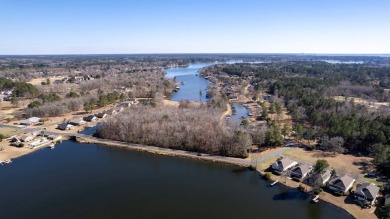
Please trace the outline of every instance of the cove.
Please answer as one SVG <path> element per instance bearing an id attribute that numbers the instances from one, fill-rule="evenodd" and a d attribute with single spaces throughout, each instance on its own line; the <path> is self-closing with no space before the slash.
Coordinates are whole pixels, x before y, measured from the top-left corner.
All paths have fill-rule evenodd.
<path id="1" fill-rule="evenodd" d="M 353 218 L 343 210 L 332 205 L 321 201 L 317 204 L 311 204 L 309 195 L 299 192 L 293 188 L 288 188 L 281 185 L 270 187 L 256 172 L 228 165 L 174 157 L 156 155 L 140 152 L 91 144 L 83 144 L 71 141 L 64 141 L 53 149 L 43 149 L 29 155 L 15 159 L 13 163 L 9 165 L 0 166 L 0 218 L 241 218 L 245 217 L 282 219 L 289 218 L 309 219 L 332 218 Z"/>

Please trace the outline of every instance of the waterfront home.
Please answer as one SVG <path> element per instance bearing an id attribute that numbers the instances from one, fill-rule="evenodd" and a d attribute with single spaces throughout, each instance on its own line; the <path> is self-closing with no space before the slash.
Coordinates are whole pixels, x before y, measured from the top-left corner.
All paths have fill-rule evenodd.
<path id="1" fill-rule="evenodd" d="M 85 121 L 81 118 L 77 118 L 70 120 L 68 123 L 75 126 L 79 126 L 85 124 Z"/>
<path id="2" fill-rule="evenodd" d="M 332 175 L 330 170 L 326 170 L 325 172 L 320 175 L 321 183 L 324 184 L 325 184 L 330 180 L 331 176 Z"/>
<path id="3" fill-rule="evenodd" d="M 283 158 L 278 159 L 275 163 L 271 164 L 273 165 L 271 166 L 274 171 L 281 173 L 293 167 L 299 163 L 295 161 L 288 158 L 283 157 Z"/>
<path id="4" fill-rule="evenodd" d="M 37 140 L 30 143 L 29 146 L 31 148 L 35 148 L 33 147 L 39 146 L 46 143 L 50 142 L 48 139 L 44 138 Z"/>
<path id="5" fill-rule="evenodd" d="M 73 125 L 66 123 L 61 123 L 63 124 L 59 124 L 57 127 L 58 129 L 63 130 L 69 130 L 73 128 Z"/>
<path id="6" fill-rule="evenodd" d="M 368 204 L 366 205 L 371 206 L 374 204 L 379 192 L 379 187 L 372 183 L 362 183 L 356 187 L 354 194 L 355 201 L 356 201 L 363 204 Z"/>
<path id="7" fill-rule="evenodd" d="M 313 168 L 311 165 L 307 164 L 300 164 L 292 169 L 290 176 L 294 179 L 300 181 L 302 181 L 306 176 L 312 172 Z"/>
<path id="8" fill-rule="evenodd" d="M 94 115 L 90 115 L 83 118 L 83 119 L 88 122 L 96 121 L 98 118 Z"/>
<path id="9" fill-rule="evenodd" d="M 100 118 L 104 118 L 108 116 L 109 115 L 105 112 L 101 112 L 101 113 L 96 114 L 96 117 Z"/>
<path id="10" fill-rule="evenodd" d="M 122 112 L 124 109 L 123 107 L 117 107 L 113 109 L 118 113 Z"/>
<path id="11" fill-rule="evenodd" d="M 40 124 L 41 118 L 37 117 L 32 117 L 30 118 L 29 118 L 20 122 L 20 125 L 30 126 L 38 124 Z"/>
<path id="12" fill-rule="evenodd" d="M 330 180 L 331 176 L 331 172 L 330 170 L 326 170 L 324 173 L 318 174 L 313 174 L 311 178 L 310 176 L 308 180 L 309 184 L 313 185 L 317 183 L 322 184 L 320 185 L 324 185 Z"/>
<path id="13" fill-rule="evenodd" d="M 20 136 L 19 139 L 21 142 L 28 142 L 33 140 L 36 136 L 37 135 L 29 134 L 24 134 Z"/>
<path id="14" fill-rule="evenodd" d="M 49 135 L 48 134 L 47 139 L 54 141 L 57 141 L 62 139 L 62 136 L 60 135 Z"/>
<path id="15" fill-rule="evenodd" d="M 114 115 L 118 113 L 116 110 L 117 109 L 109 109 L 111 110 L 107 110 L 106 113 L 108 115 Z"/>
<path id="16" fill-rule="evenodd" d="M 352 188 L 353 184 L 355 181 L 355 179 L 347 175 L 341 175 L 343 176 L 339 176 L 333 179 L 329 182 L 329 189 L 330 189 L 338 193 L 345 194 Z"/>

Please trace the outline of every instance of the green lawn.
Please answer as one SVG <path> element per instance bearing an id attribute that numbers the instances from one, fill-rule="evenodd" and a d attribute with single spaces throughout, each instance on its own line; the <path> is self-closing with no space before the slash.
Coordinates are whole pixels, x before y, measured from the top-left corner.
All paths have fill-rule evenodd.
<path id="1" fill-rule="evenodd" d="M 381 186 L 384 185 L 384 182 L 379 182 L 374 178 L 370 178 L 364 177 L 364 180 L 368 182 L 376 184 L 377 186 Z"/>
<path id="2" fill-rule="evenodd" d="M 9 137 L 17 133 L 18 130 L 13 128 L 5 127 L 0 127 L 0 134 L 5 135 L 3 136 Z"/>

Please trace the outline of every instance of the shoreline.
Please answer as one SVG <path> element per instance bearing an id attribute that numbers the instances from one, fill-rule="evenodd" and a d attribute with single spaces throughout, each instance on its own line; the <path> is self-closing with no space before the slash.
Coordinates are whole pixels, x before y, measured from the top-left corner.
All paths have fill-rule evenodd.
<path id="1" fill-rule="evenodd" d="M 216 162 L 228 164 L 246 168 L 250 167 L 250 160 L 246 159 L 248 160 L 238 158 L 219 156 L 182 150 L 178 150 L 153 146 L 143 145 L 131 143 L 121 142 L 106 139 L 90 138 L 77 137 L 74 139 L 76 142 L 90 144 L 95 144 L 114 147 L 139 151 L 168 156 L 173 156 L 194 159 L 199 160 L 203 160 L 212 162 Z"/>

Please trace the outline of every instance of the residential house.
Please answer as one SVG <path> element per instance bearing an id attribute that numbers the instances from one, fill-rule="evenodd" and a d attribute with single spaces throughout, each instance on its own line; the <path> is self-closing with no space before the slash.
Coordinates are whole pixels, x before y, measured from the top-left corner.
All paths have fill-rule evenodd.
<path id="1" fill-rule="evenodd" d="M 63 130 L 69 130 L 73 128 L 73 125 L 66 123 L 61 123 L 63 124 L 59 124 L 57 127 L 58 129 Z"/>
<path id="2" fill-rule="evenodd" d="M 126 108 L 131 107 L 132 104 L 129 102 L 124 102 L 117 104 L 117 107 L 122 107 Z"/>
<path id="3" fill-rule="evenodd" d="M 24 134 L 20 136 L 19 139 L 21 142 L 28 142 L 33 140 L 36 136 L 37 135 L 28 134 Z"/>
<path id="4" fill-rule="evenodd" d="M 104 118 L 108 116 L 109 115 L 105 112 L 101 112 L 101 113 L 96 114 L 96 117 L 100 118 Z"/>
<path id="5" fill-rule="evenodd" d="M 85 121 L 81 118 L 77 118 L 70 120 L 68 123 L 75 126 L 79 126 L 85 124 Z"/>
<path id="6" fill-rule="evenodd" d="M 94 115 L 90 115 L 83 118 L 83 119 L 88 122 L 96 121 L 98 118 Z"/>
<path id="7" fill-rule="evenodd" d="M 331 170 L 327 170 L 323 173 L 322 173 L 320 177 L 321 177 L 321 182 L 322 184 L 326 184 L 330 179 L 332 174 L 331 175 Z"/>
<path id="8" fill-rule="evenodd" d="M 367 204 L 370 206 L 372 206 L 374 204 L 379 192 L 379 187 L 372 183 L 362 183 L 356 187 L 356 189 L 354 193 L 354 197 L 356 201 Z"/>
<path id="9" fill-rule="evenodd" d="M 334 191 L 340 193 L 345 194 L 352 188 L 353 184 L 355 181 L 355 179 L 347 175 L 343 175 L 332 179 L 329 183 L 329 188 Z"/>
<path id="10" fill-rule="evenodd" d="M 301 181 L 309 174 L 312 172 L 313 168 L 311 165 L 307 164 L 301 164 L 293 168 L 290 175 L 293 179 Z"/>
<path id="11" fill-rule="evenodd" d="M 49 135 L 48 134 L 47 139 L 54 141 L 57 141 L 62 139 L 62 136 L 60 135 Z"/>
<path id="12" fill-rule="evenodd" d="M 107 110 L 106 113 L 109 115 L 114 115 L 118 113 L 115 109 L 109 109 L 111 110 Z"/>
<path id="13" fill-rule="evenodd" d="M 324 185 L 330 180 L 331 176 L 331 172 L 330 170 L 326 170 L 324 173 L 318 174 L 313 174 L 310 178 L 309 176 L 308 182 L 310 185 L 319 184 Z"/>
<path id="14" fill-rule="evenodd" d="M 284 158 L 279 159 L 274 163 L 272 164 L 271 168 L 277 172 L 283 172 L 293 167 L 299 163 L 295 161 L 288 158 L 282 157 Z"/>
<path id="15" fill-rule="evenodd" d="M 124 109 L 123 107 L 115 107 L 114 110 L 118 113 L 122 112 Z"/>
<path id="16" fill-rule="evenodd" d="M 37 117 L 31 117 L 31 118 L 24 120 L 20 122 L 20 125 L 32 126 L 33 125 L 40 124 L 41 122 L 41 118 Z"/>

